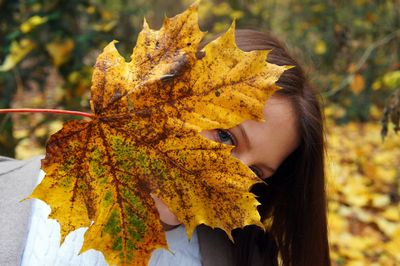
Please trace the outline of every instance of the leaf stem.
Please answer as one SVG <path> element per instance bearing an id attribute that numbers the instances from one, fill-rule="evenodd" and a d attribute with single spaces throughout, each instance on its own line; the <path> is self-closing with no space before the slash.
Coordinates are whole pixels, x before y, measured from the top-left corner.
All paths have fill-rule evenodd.
<path id="1" fill-rule="evenodd" d="M 27 108 L 18 108 L 14 109 L 0 109 L 0 114 L 5 113 L 47 113 L 58 114 L 73 115 L 85 117 L 94 118 L 96 115 L 84 112 L 76 111 L 63 110 L 53 109 L 45 109 Z"/>

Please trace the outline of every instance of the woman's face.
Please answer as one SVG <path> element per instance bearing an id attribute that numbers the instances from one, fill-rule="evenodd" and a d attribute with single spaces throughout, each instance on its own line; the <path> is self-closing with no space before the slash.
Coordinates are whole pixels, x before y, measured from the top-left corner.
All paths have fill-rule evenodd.
<path id="1" fill-rule="evenodd" d="M 251 120 L 246 121 L 231 129 L 227 130 L 211 130 L 200 132 L 203 136 L 214 141 L 236 146 L 232 151 L 232 155 L 239 159 L 257 174 L 260 178 L 265 179 L 271 176 L 288 155 L 298 146 L 300 140 L 296 114 L 289 100 L 284 97 L 277 95 L 273 95 L 266 103 L 264 108 L 265 122 L 258 122 Z M 163 223 L 165 230 L 171 229 L 170 225 L 176 225 L 180 224 L 176 217 L 160 199 L 152 195 L 160 215 L 160 219 Z"/>
<path id="2" fill-rule="evenodd" d="M 270 177 L 284 160 L 299 144 L 299 138 L 297 118 L 290 101 L 284 97 L 279 95 L 274 95 L 267 101 L 263 111 L 265 118 L 265 122 L 260 122 L 248 120 L 229 130 L 215 130 L 203 131 L 201 134 L 205 137 L 215 141 L 235 146 L 231 154 L 239 159 L 248 166 L 258 176 L 263 179 Z"/>

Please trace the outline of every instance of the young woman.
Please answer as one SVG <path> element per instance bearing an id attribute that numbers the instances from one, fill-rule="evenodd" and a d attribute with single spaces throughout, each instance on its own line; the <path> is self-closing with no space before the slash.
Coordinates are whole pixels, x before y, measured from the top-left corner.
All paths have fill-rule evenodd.
<path id="1" fill-rule="evenodd" d="M 285 46 L 271 35 L 251 30 L 236 30 L 236 42 L 239 48 L 245 51 L 258 50 L 271 50 L 268 57 L 268 62 L 279 65 L 291 65 L 295 67 L 284 72 L 277 83 L 282 89 L 277 91 L 267 102 L 264 108 L 265 123 L 246 121 L 238 126 L 229 130 L 216 130 L 203 132 L 204 137 L 235 146 L 232 155 L 238 158 L 246 164 L 261 178 L 265 180 L 265 184 L 255 186 L 253 190 L 262 204 L 259 209 L 262 219 L 270 218 L 270 229 L 266 233 L 255 227 L 249 227 L 234 232 L 235 243 L 228 250 L 233 254 L 226 254 L 237 266 L 254 265 L 278 265 L 278 259 L 284 265 L 308 266 L 330 265 L 328 240 L 327 239 L 326 197 L 325 193 L 323 117 L 319 100 L 315 91 L 308 82 L 303 69 L 294 58 L 290 56 Z M 159 199 L 155 199 L 161 218 L 167 230 L 180 223 L 177 219 Z M 202 253 L 203 260 L 207 260 Z"/>
<path id="2" fill-rule="evenodd" d="M 205 266 L 252 265 L 319 266 L 330 265 L 327 231 L 324 166 L 324 140 L 321 108 L 316 93 L 308 83 L 302 68 L 289 54 L 283 45 L 270 35 L 248 30 L 237 30 L 236 41 L 239 48 L 246 51 L 257 50 L 271 50 L 267 61 L 280 65 L 291 65 L 295 67 L 285 71 L 277 83 L 282 89 L 276 92 L 267 102 L 264 108 L 265 122 L 247 121 L 229 130 L 214 130 L 202 132 L 203 136 L 216 141 L 236 146 L 231 154 L 240 159 L 254 171 L 266 183 L 255 186 L 253 190 L 261 203 L 259 211 L 263 220 L 269 219 L 270 228 L 266 233 L 253 225 L 233 232 L 234 244 L 219 230 L 213 230 L 204 226 L 199 226 L 189 243 L 185 231 L 176 218 L 159 199 L 154 198 L 166 231 L 168 241 L 173 254 L 165 250 L 157 250 L 153 253 L 149 265 L 154 266 L 174 265 L 178 266 L 201 265 Z M 22 257 L 22 265 L 105 265 L 104 258 L 89 251 L 77 256 L 83 237 L 83 231 L 79 230 L 62 248 L 58 248 L 59 238 L 50 243 L 47 233 L 54 235 L 54 226 L 48 223 L 46 211 L 40 216 L 35 208 L 32 215 L 28 202 L 18 203 L 29 194 L 37 180 L 40 162 L 36 159 L 26 162 L 20 162 L 0 158 L 0 197 L 1 211 L 7 219 L 0 219 L 0 265 L 19 265 Z M 41 243 L 36 239 L 41 235 L 46 235 Z M 31 226 L 26 226 L 31 214 Z M 46 248 L 35 243 L 47 244 Z M 38 248 L 42 257 L 37 257 Z M 35 234 L 38 230 L 42 230 L 40 234 Z"/>

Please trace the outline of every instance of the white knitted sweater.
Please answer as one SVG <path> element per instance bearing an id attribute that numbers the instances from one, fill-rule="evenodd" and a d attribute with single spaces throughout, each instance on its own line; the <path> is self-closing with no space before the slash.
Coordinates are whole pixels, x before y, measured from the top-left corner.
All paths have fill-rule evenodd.
<path id="1" fill-rule="evenodd" d="M 50 207 L 43 202 L 35 199 L 33 205 L 32 213 L 29 232 L 23 256 L 21 266 L 28 266 L 105 266 L 107 264 L 102 253 L 94 250 L 89 250 L 79 255 L 78 254 L 83 244 L 83 236 L 87 228 L 81 228 L 69 234 L 62 245 L 60 247 L 60 225 L 54 220 L 48 218 L 50 211 Z M 155 250 L 152 255 L 148 266 L 201 266 L 201 255 L 199 250 L 199 246 L 197 232 L 195 231 L 190 242 L 187 238 L 186 232 L 184 226 L 180 226 L 172 230 L 166 232 L 167 242 L 172 253 L 164 249 Z M 42 180 L 45 172 L 41 171 L 39 178 L 38 183 Z"/>

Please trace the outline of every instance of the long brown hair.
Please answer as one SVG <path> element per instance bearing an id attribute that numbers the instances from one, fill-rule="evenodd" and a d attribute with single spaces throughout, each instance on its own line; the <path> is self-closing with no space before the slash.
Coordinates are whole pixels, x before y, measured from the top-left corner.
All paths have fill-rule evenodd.
<path id="1" fill-rule="evenodd" d="M 272 217 L 271 229 L 266 233 L 255 227 L 251 226 L 234 231 L 235 249 L 234 255 L 237 266 L 253 265 L 255 255 L 258 261 L 262 261 L 262 265 L 278 265 L 278 255 L 284 266 L 315 266 L 330 265 L 329 250 L 327 231 L 327 215 L 325 187 L 324 160 L 325 151 L 324 144 L 323 117 L 319 97 L 315 90 L 311 87 L 301 66 L 288 52 L 285 46 L 270 34 L 249 30 L 236 30 L 236 42 L 239 48 L 245 51 L 258 50 L 271 50 L 268 56 L 268 62 L 279 65 L 290 65 L 295 67 L 284 72 L 277 83 L 282 89 L 275 92 L 288 98 L 291 102 L 297 115 L 301 141 L 296 150 L 289 155 L 279 167 L 272 177 L 267 180 L 268 185 L 256 185 L 251 191 L 257 195 L 261 203 L 259 210 L 262 218 Z"/>

